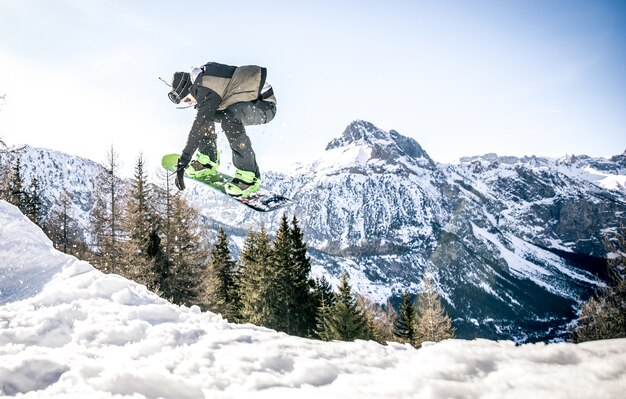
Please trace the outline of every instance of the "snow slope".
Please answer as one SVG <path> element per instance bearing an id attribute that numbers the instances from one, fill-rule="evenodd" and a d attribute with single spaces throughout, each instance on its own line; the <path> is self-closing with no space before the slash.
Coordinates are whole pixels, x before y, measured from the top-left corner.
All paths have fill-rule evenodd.
<path id="1" fill-rule="evenodd" d="M 230 324 L 217 315 L 171 304 L 136 284 L 116 275 L 105 275 L 83 262 L 55 251 L 49 240 L 14 207 L 0 200 L 0 395 L 25 397 L 154 398 L 299 398 L 424 398 L 465 397 L 473 398 L 584 397 L 619 398 L 626 388 L 626 340 L 601 341 L 578 345 L 563 343 L 516 346 L 511 342 L 450 340 L 416 350 L 409 346 L 397 344 L 386 346 L 364 341 L 327 343 L 293 337 L 255 326 Z"/>

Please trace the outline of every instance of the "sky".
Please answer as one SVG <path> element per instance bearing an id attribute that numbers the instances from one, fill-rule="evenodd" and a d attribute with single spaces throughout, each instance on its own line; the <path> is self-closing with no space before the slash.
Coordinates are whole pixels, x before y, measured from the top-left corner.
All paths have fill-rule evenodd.
<path id="1" fill-rule="evenodd" d="M 280 169 L 315 157 L 356 118 L 366 120 L 385 130 L 394 129 L 417 140 L 435 161 L 449 163 L 463 156 L 494 152 L 500 155 L 538 155 L 558 157 L 568 154 L 607 156 L 623 153 L 626 145 L 626 1 L 485 0 L 337 1 L 296 2 L 285 0 L 221 2 L 196 1 L 50 0 L 0 0 L 0 97 L 0 136 L 8 145 L 26 144 L 60 150 L 104 163 L 109 147 L 114 146 L 129 176 L 139 152 L 156 169 L 163 154 L 182 151 L 195 111 L 178 109 L 167 99 L 168 88 L 157 77 L 170 81 L 172 73 L 213 61 L 233 65 L 257 64 L 268 68 L 268 81 L 273 85 L 278 101 L 278 114 L 270 124 L 248 128 L 261 169 Z M 225 161 L 231 157 L 223 134 L 219 142 Z"/>
<path id="2" fill-rule="evenodd" d="M 415 348 L 394 342 L 384 346 L 372 341 L 324 342 L 295 337 L 249 324 L 230 324 L 219 315 L 169 303 L 140 285 L 114 274 L 103 274 L 87 263 L 55 250 L 48 238 L 15 207 L 0 200 L 0 306 L 0 396 L 49 397 L 129 398 L 304 398 L 510 398 L 568 398 L 579 397 L 622 398 L 626 384 L 626 339 L 605 340 L 579 344 L 565 343 L 516 345 L 512 341 L 448 340 Z"/>

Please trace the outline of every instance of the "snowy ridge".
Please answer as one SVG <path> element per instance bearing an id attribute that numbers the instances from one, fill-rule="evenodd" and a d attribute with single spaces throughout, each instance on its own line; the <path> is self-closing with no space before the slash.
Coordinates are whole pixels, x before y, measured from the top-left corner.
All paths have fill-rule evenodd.
<path id="1" fill-rule="evenodd" d="M 462 396 L 472 398 L 503 396 L 515 398 L 538 397 L 570 398 L 576 396 L 618 398 L 626 382 L 626 339 L 580 344 L 535 344 L 518 347 L 511 342 L 449 340 L 417 350 L 407 345 L 382 346 L 374 342 L 328 343 L 293 337 L 255 326 L 230 324 L 217 315 L 171 304 L 151 293 L 144 287 L 116 275 L 104 275 L 86 263 L 55 251 L 44 234 L 14 207 L 0 200 L 0 327 L 0 395 L 34 397 L 161 398 L 314 398 L 325 397 L 368 398 L 417 398 Z"/>
<path id="2" fill-rule="evenodd" d="M 528 157 L 515 157 L 509 156 L 501 157 L 493 153 L 480 156 L 464 157 L 460 159 L 460 164 L 478 165 L 487 166 L 495 164 L 502 164 L 511 166 L 520 165 L 561 173 L 574 179 L 585 180 L 605 189 L 626 192 L 626 150 L 623 154 L 614 156 L 609 159 L 601 158 L 593 158 L 585 155 L 575 156 L 566 156 L 559 158 L 552 158 L 532 156 Z"/>
<path id="3" fill-rule="evenodd" d="M 40 196 L 44 202 L 44 209 L 50 210 L 45 217 L 49 217 L 54 211 L 60 210 L 63 194 L 67 190 L 70 198 L 69 211 L 74 221 L 84 233 L 84 239 L 90 240 L 90 226 L 89 217 L 94 200 L 95 184 L 98 175 L 105 172 L 105 167 L 93 161 L 56 151 L 28 146 L 13 152 L 5 153 L 0 151 L 0 163 L 12 168 L 19 156 L 24 183 L 24 188 L 28 189 L 31 185 L 33 178 L 37 178 L 41 192 Z"/>
<path id="4" fill-rule="evenodd" d="M 591 166 L 586 166 L 581 169 L 568 167 L 563 167 L 559 168 L 559 171 L 571 177 L 583 179 L 591 182 L 599 186 L 609 190 L 618 190 L 626 192 L 626 171 L 623 171 L 619 174 L 615 174 L 598 170 Z"/>

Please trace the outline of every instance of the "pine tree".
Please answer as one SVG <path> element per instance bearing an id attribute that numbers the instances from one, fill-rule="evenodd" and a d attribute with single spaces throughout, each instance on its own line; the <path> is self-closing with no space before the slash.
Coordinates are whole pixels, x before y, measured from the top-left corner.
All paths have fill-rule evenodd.
<path id="1" fill-rule="evenodd" d="M 329 317 L 330 309 L 335 305 L 335 295 L 331 285 L 326 278 L 323 276 L 314 280 L 313 303 L 315 314 L 315 325 L 311 335 L 316 338 L 323 340 L 328 340 L 325 334 L 325 320 Z"/>
<path id="2" fill-rule="evenodd" d="M 432 280 L 427 274 L 422 281 L 423 289 L 418 298 L 417 317 L 416 321 L 417 327 L 415 333 L 415 347 L 421 347 L 422 343 L 427 341 L 434 342 L 438 342 L 442 340 L 454 338 L 454 330 L 451 324 L 451 320 L 447 315 L 442 305 L 440 297 L 436 290 Z"/>
<path id="3" fill-rule="evenodd" d="M 311 277 L 311 261 L 307 253 L 307 246 L 304 240 L 304 235 L 300 227 L 295 214 L 292 219 L 291 226 L 289 230 L 289 237 L 292 254 L 292 264 L 290 270 L 290 279 L 292 287 L 293 299 L 289 311 L 294 327 L 293 334 L 300 336 L 311 336 L 316 326 L 316 307 L 314 293 L 315 283 Z"/>
<path id="4" fill-rule="evenodd" d="M 21 161 L 20 157 L 16 157 L 14 166 L 11 172 L 7 189 L 8 193 L 8 202 L 19 208 L 22 213 L 26 214 L 28 211 L 28 203 L 29 197 L 24 188 L 24 183 L 22 175 Z"/>
<path id="5" fill-rule="evenodd" d="M 240 307 L 239 289 L 238 284 L 237 269 L 235 261 L 232 259 L 230 250 L 228 246 L 228 238 L 223 228 L 220 227 L 215 245 L 211 249 L 206 281 L 205 283 L 204 302 L 206 307 L 211 311 L 222 314 L 228 321 L 235 321 L 239 319 Z"/>
<path id="6" fill-rule="evenodd" d="M 166 267 L 166 278 L 163 282 L 162 275 L 157 278 L 160 282 L 162 295 L 176 304 L 192 305 L 198 303 L 199 288 L 203 285 L 204 268 L 203 261 L 205 254 L 205 249 L 202 244 L 201 237 L 198 233 L 199 227 L 199 215 L 194 209 L 190 207 L 181 194 L 177 192 L 169 201 L 169 229 L 166 236 L 168 252 L 167 261 L 164 267 L 157 270 L 161 274 Z"/>
<path id="7" fill-rule="evenodd" d="M 321 306 L 322 303 L 324 303 L 329 307 L 334 306 L 335 302 L 335 296 L 331 285 L 328 281 L 325 276 L 316 279 L 315 282 L 314 294 L 316 306 Z"/>
<path id="8" fill-rule="evenodd" d="M 156 203 L 160 224 L 160 233 L 156 236 L 160 238 L 158 246 L 162 247 L 163 255 L 156 264 L 156 272 L 155 279 L 156 289 L 162 297 L 167 298 L 171 290 L 169 286 L 169 281 L 172 274 L 172 263 L 171 256 L 174 239 L 174 234 L 172 226 L 173 214 L 172 198 L 173 198 L 171 183 L 171 175 L 163 171 L 159 171 L 158 176 L 163 182 L 158 199 Z"/>
<path id="9" fill-rule="evenodd" d="M 145 241 L 148 235 L 155 218 L 150 206 L 151 201 L 150 196 L 150 192 L 147 180 L 147 176 L 144 170 L 145 164 L 143 154 L 139 154 L 135 164 L 134 177 L 132 181 L 130 190 L 128 194 L 127 207 L 128 208 L 127 219 L 131 219 L 127 223 L 127 229 L 129 232 L 129 238 L 137 242 Z"/>
<path id="10" fill-rule="evenodd" d="M 51 216 L 48 221 L 46 229 L 48 237 L 51 239 L 55 248 L 67 254 L 71 248 L 70 237 L 70 225 L 71 219 L 69 212 L 71 202 L 67 189 L 64 189 L 59 201 L 59 211 L 53 211 Z"/>
<path id="11" fill-rule="evenodd" d="M 0 191 L 1 197 L 6 199 L 10 203 L 18 207 L 23 214 L 29 218 L 32 222 L 41 227 L 43 222 L 44 215 L 43 208 L 43 203 L 41 199 L 39 183 L 37 177 L 32 177 L 30 186 L 26 190 L 25 183 L 22 172 L 21 159 L 17 154 L 14 158 L 14 167 L 7 171 L 9 172 L 4 178 L 0 185 Z"/>
<path id="12" fill-rule="evenodd" d="M 574 335 L 574 339 L 578 342 L 607 339 L 626 338 L 626 229 L 622 226 L 615 237 L 615 245 L 607 240 L 610 256 L 608 263 L 609 279 L 608 284 L 605 288 L 598 290 L 594 296 L 582 305 Z"/>
<path id="13" fill-rule="evenodd" d="M 25 196 L 25 202 L 24 206 L 25 210 L 25 214 L 32 222 L 41 227 L 43 222 L 43 203 L 41 199 L 40 192 L 39 181 L 36 176 L 32 178 L 29 192 Z"/>
<path id="14" fill-rule="evenodd" d="M 273 328 L 287 333 L 291 335 L 296 335 L 297 328 L 295 319 L 297 308 L 294 281 L 295 276 L 292 245 L 289 227 L 285 213 L 283 214 L 281 220 L 272 249 L 270 273 L 274 281 L 271 302 L 272 306 L 270 310 L 272 314 L 271 318 L 275 321 Z"/>
<path id="15" fill-rule="evenodd" d="M 249 233 L 242 256 L 243 268 L 241 282 L 242 320 L 286 332 L 291 335 L 310 336 L 314 330 L 316 309 L 312 292 L 314 284 L 310 277 L 310 260 L 306 254 L 307 248 L 295 217 L 291 227 L 284 213 L 275 239 L 272 243 L 263 227 L 260 233 Z"/>
<path id="16" fill-rule="evenodd" d="M 144 169 L 145 163 L 141 153 L 136 160 L 134 177 L 129 191 L 125 198 L 126 213 L 122 226 L 128 239 L 124 244 L 124 273 L 126 277 L 145 285 L 152 290 L 157 290 L 156 273 L 158 267 L 157 263 L 163 261 L 163 250 L 160 245 L 161 241 L 158 235 L 160 225 L 153 205 L 154 201 Z"/>
<path id="17" fill-rule="evenodd" d="M 248 231 L 241 257 L 243 268 L 240 286 L 241 308 L 241 321 L 272 328 L 277 324 L 273 314 L 276 280 L 271 266 L 272 256 L 271 239 L 262 226 L 259 232 Z"/>
<path id="18" fill-rule="evenodd" d="M 329 341 L 333 339 L 330 329 L 328 325 L 331 315 L 331 311 L 332 307 L 328 305 L 327 301 L 322 301 L 319 306 L 317 310 L 316 319 L 316 328 L 314 332 L 314 337 L 324 341 Z"/>
<path id="19" fill-rule="evenodd" d="M 407 291 L 404 291 L 402 295 L 403 299 L 398 315 L 394 322 L 394 327 L 393 331 L 394 335 L 409 343 L 414 344 L 416 339 L 416 310 L 410 295 Z"/>
<path id="20" fill-rule="evenodd" d="M 107 155 L 107 165 L 104 173 L 101 173 L 96 184 L 95 199 L 91 214 L 91 223 L 93 230 L 94 239 L 97 249 L 96 257 L 92 261 L 93 265 L 101 270 L 108 273 L 116 273 L 122 259 L 122 250 L 121 246 L 122 232 L 121 220 L 122 220 L 120 201 L 121 191 L 119 184 L 118 171 L 120 166 L 118 156 L 112 146 Z"/>
<path id="21" fill-rule="evenodd" d="M 65 188 L 59 199 L 58 208 L 52 211 L 46 223 L 45 230 L 48 236 L 51 240 L 55 248 L 65 253 L 74 255 L 78 257 L 77 250 L 79 246 L 78 234 L 79 230 L 71 214 L 71 199 L 68 191 Z"/>
<path id="22" fill-rule="evenodd" d="M 321 329 L 318 334 L 323 340 L 330 340 L 353 341 L 357 339 L 371 339 L 367 318 L 363 311 L 358 306 L 356 300 L 352 294 L 347 274 L 343 273 L 340 280 L 339 292 L 336 295 L 336 302 L 322 321 Z"/>

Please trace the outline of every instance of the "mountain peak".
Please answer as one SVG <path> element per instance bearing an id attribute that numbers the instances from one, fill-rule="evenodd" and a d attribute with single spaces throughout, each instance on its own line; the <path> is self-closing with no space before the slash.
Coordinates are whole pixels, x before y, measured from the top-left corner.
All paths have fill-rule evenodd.
<path id="1" fill-rule="evenodd" d="M 390 140 L 389 133 L 385 132 L 369 122 L 361 120 L 355 120 L 348 125 L 341 136 L 341 137 L 335 139 L 327 145 L 326 150 L 328 150 L 352 144 L 374 144 L 374 142 L 379 141 Z"/>
<path id="2" fill-rule="evenodd" d="M 410 159 L 421 167 L 434 168 L 435 164 L 428 155 L 414 139 L 402 135 L 395 130 L 385 131 L 366 121 L 360 120 L 356 120 L 348 125 L 341 136 L 331 141 L 326 147 L 326 151 L 332 150 L 337 148 L 353 146 L 366 146 L 372 148 L 371 157 L 373 158 L 385 161 L 386 163 L 395 164 L 405 157 Z"/>

